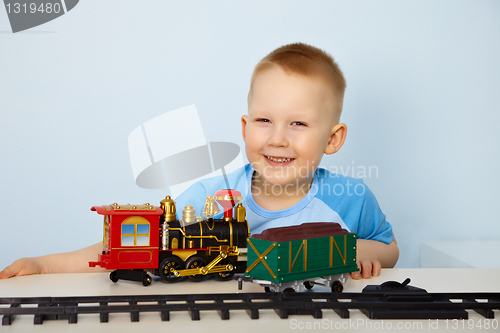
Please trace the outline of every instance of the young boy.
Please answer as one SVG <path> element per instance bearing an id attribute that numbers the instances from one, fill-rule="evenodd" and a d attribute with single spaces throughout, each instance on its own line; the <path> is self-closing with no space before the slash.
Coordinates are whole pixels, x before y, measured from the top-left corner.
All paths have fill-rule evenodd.
<path id="1" fill-rule="evenodd" d="M 305 44 L 298 43 L 283 46 L 272 52 L 257 64 L 253 73 L 248 98 L 248 114 L 241 117 L 243 139 L 249 164 L 225 177 L 216 177 L 196 183 L 176 199 L 178 211 L 188 204 L 195 206 L 197 214 L 201 215 L 206 197 L 227 186 L 240 191 L 243 195 L 251 233 L 259 233 L 268 228 L 301 224 L 305 222 L 336 222 L 358 235 L 357 254 L 360 272 L 352 273 L 353 279 L 368 278 L 379 275 L 381 267 L 393 267 L 397 262 L 399 251 L 390 225 L 385 219 L 372 192 L 359 180 L 337 175 L 318 167 L 323 154 L 334 154 L 341 148 L 345 140 L 347 129 L 345 124 L 339 123 L 346 83 L 341 71 L 330 55 L 319 49 Z M 97 271 L 97 267 L 89 270 L 87 262 L 95 259 L 103 245 L 99 243 L 87 248 L 72 252 L 18 260 L 0 272 L 0 278 L 20 275 L 44 273 Z"/>

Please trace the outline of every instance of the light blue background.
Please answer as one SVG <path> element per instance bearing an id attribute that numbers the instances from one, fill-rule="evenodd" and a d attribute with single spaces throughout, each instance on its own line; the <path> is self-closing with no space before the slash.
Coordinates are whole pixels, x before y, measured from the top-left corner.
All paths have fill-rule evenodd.
<path id="1" fill-rule="evenodd" d="M 91 206 L 114 203 L 158 203 L 168 192 L 160 190 L 144 190 L 135 185 L 128 156 L 127 139 L 130 132 L 144 122 L 167 111 L 192 104 L 197 106 L 207 141 L 231 141 L 243 146 L 239 118 L 246 110 L 246 97 L 253 66 L 266 54 L 280 45 L 300 41 L 320 47 L 331 53 L 341 65 L 348 83 L 342 120 L 349 128 L 347 141 L 339 153 L 322 161 L 326 167 L 365 168 L 376 166 L 379 174 L 364 179 L 376 195 L 383 210 L 393 225 L 401 252 L 398 267 L 418 267 L 420 241 L 436 240 L 499 240 L 500 226 L 497 206 L 500 201 L 500 132 L 500 1 L 223 1 L 107 1 L 87 0 L 81 2 L 69 13 L 53 21 L 22 33 L 12 34 L 4 10 L 0 7 L 0 174 L 1 198 L 0 267 L 5 266 L 17 258 L 73 250 L 92 244 L 102 239 L 102 217 L 89 210 Z"/>

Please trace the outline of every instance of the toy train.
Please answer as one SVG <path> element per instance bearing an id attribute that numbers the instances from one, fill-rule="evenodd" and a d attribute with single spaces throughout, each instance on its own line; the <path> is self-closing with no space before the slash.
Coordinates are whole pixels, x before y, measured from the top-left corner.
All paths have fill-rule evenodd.
<path id="1" fill-rule="evenodd" d="M 177 220 L 175 203 L 168 195 L 157 207 L 149 204 L 139 205 L 120 205 L 116 204 L 91 207 L 92 211 L 104 216 L 103 250 L 96 261 L 89 262 L 90 267 L 100 266 L 112 270 L 110 278 L 114 283 L 121 279 L 141 282 L 146 286 L 152 282 L 150 274 L 161 277 L 165 282 L 174 282 L 185 276 L 197 282 L 212 274 L 217 280 L 229 280 L 237 273 L 246 273 L 239 280 L 259 283 L 268 291 L 299 291 L 305 288 L 310 289 L 316 284 L 324 285 L 336 292 L 341 292 L 348 273 L 358 270 L 356 262 L 356 235 L 343 230 L 339 224 L 330 222 L 307 223 L 297 226 L 272 228 L 250 238 L 249 228 L 244 207 L 238 202 L 242 200 L 240 192 L 233 190 L 221 190 L 207 198 L 203 213 L 206 218 L 197 217 L 192 206 L 186 206 L 182 211 L 182 217 Z M 220 211 L 216 202 L 224 209 L 224 217 L 220 219 L 211 218 Z M 245 259 L 248 251 L 248 265 Z"/>
<path id="2" fill-rule="evenodd" d="M 247 237 L 250 236 L 245 209 L 240 202 L 235 209 L 235 218 L 233 218 L 233 208 L 242 198 L 240 192 L 233 190 L 220 190 L 215 193 L 215 197 L 208 196 L 204 211 L 205 219 L 196 216 L 193 207 L 188 205 L 182 211 L 182 218 L 177 219 L 175 202 L 168 196 L 160 202 L 160 208 L 149 204 L 139 205 L 120 205 L 116 204 L 91 207 L 92 211 L 104 216 L 103 239 L 103 251 L 98 256 L 98 260 L 89 262 L 90 267 L 98 266 L 111 270 L 110 278 L 114 283 L 121 279 L 142 282 L 146 287 L 152 280 L 148 272 L 167 282 L 174 282 L 185 276 L 196 281 L 201 281 L 208 275 L 212 275 L 219 280 L 230 280 L 235 272 L 244 272 L 247 263 L 240 260 L 240 252 L 246 251 Z M 220 211 L 215 201 L 224 209 L 224 216 L 221 220 L 211 218 Z"/>

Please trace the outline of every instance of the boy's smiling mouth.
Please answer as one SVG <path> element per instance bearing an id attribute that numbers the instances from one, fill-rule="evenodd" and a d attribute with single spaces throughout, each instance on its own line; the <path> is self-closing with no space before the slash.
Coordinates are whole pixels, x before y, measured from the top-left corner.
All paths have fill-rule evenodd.
<path id="1" fill-rule="evenodd" d="M 264 155 L 267 159 L 273 162 L 278 163 L 285 163 L 294 160 L 294 158 L 276 157 L 265 155 Z"/>

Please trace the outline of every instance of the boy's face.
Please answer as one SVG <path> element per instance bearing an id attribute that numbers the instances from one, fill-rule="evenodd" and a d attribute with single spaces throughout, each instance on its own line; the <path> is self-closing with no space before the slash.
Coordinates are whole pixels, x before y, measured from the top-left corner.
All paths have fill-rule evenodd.
<path id="1" fill-rule="evenodd" d="M 242 117 L 242 128 L 247 158 L 257 172 L 254 181 L 262 182 L 267 185 L 281 185 L 290 190 L 294 188 L 300 189 L 303 184 L 310 184 L 314 172 L 318 166 L 324 153 L 333 153 L 327 149 L 335 130 L 337 117 L 334 111 L 337 104 L 333 93 L 328 85 L 318 78 L 312 78 L 293 73 L 286 73 L 278 65 L 261 73 L 254 78 L 252 94 L 249 98 L 249 114 Z"/>

